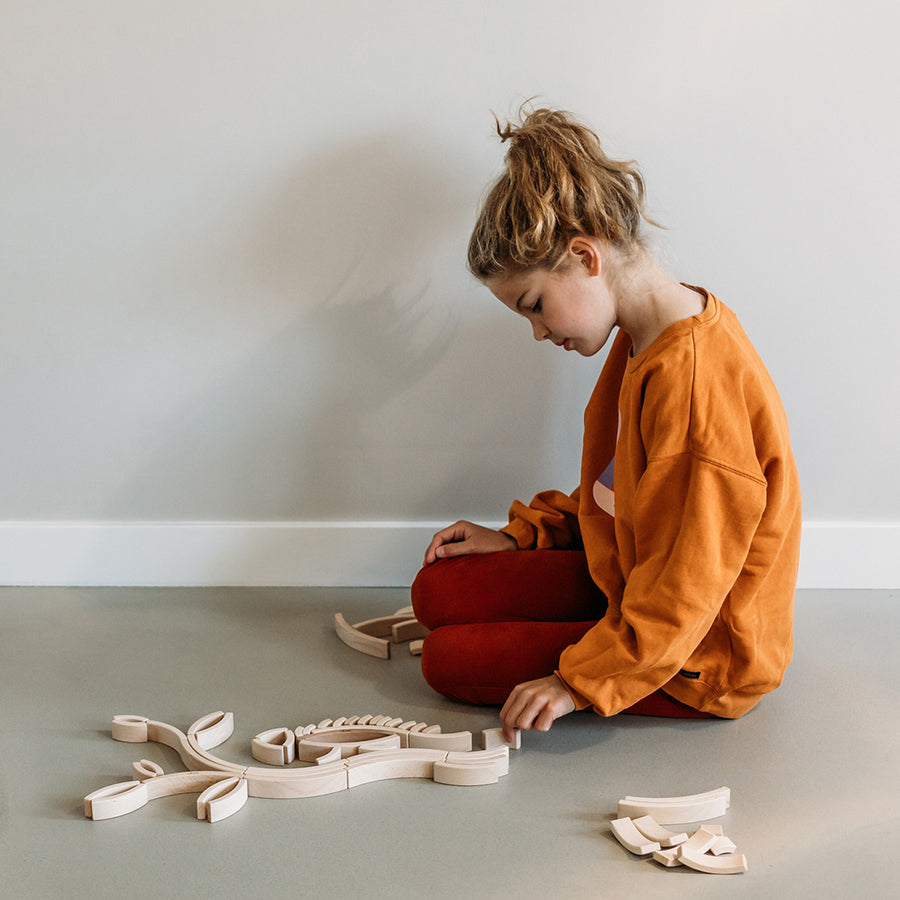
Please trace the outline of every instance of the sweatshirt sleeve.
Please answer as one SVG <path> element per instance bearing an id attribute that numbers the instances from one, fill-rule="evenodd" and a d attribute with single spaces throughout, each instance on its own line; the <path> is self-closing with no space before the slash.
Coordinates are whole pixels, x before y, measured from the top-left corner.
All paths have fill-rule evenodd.
<path id="1" fill-rule="evenodd" d="M 520 550 L 539 549 L 580 549 L 582 545 L 578 517 L 580 487 L 569 495 L 559 491 L 548 491 L 537 494 L 528 506 L 515 500 L 509 512 L 509 524 L 500 530 L 515 539 Z"/>
<path id="2" fill-rule="evenodd" d="M 712 627 L 731 588 L 741 572 L 767 499 L 765 481 L 687 452 L 649 463 L 636 489 L 633 510 L 616 510 L 617 526 L 633 531 L 624 545 L 634 547 L 634 560 L 623 560 L 627 574 L 620 606 L 613 603 L 604 619 L 561 655 L 558 674 L 570 689 L 579 709 L 591 706 L 602 715 L 614 715 L 663 686 L 681 670 Z M 715 681 L 716 673 L 703 673 L 703 677 Z"/>

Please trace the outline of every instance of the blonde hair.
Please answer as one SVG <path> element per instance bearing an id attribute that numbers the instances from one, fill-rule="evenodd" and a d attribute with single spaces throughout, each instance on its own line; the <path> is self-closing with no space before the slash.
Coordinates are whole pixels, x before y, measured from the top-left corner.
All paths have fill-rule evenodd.
<path id="1" fill-rule="evenodd" d="M 504 171 L 488 192 L 469 242 L 468 267 L 482 282 L 503 272 L 529 269 L 539 266 L 555 270 L 563 260 L 570 240 L 580 234 L 605 241 L 628 253 L 641 246 L 641 219 L 656 225 L 645 213 L 645 186 L 636 162 L 614 160 L 605 155 L 597 135 L 566 112 L 547 109 L 522 110 L 517 124 L 507 122 L 504 128 L 494 116 L 501 142 L 509 142 Z"/>

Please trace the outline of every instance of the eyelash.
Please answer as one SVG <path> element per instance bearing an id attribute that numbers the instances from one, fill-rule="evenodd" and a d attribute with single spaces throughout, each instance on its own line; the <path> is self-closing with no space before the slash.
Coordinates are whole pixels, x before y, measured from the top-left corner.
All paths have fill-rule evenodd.
<path id="1" fill-rule="evenodd" d="M 542 301 L 540 297 L 531 308 L 531 312 L 536 314 L 542 312 Z"/>

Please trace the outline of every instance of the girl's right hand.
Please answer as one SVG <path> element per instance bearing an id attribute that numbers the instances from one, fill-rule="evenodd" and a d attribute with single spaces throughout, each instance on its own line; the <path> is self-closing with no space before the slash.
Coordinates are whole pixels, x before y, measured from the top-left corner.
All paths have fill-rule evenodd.
<path id="1" fill-rule="evenodd" d="M 504 533 L 465 521 L 459 521 L 435 534 L 425 553 L 424 564 L 429 565 L 440 559 L 465 555 L 517 550 L 517 544 L 512 537 Z"/>

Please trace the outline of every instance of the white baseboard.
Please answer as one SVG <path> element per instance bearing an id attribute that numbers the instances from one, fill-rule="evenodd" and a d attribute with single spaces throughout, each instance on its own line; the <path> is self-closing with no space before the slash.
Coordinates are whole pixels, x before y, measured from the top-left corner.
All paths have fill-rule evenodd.
<path id="1" fill-rule="evenodd" d="M 417 572 L 431 535 L 445 523 L 413 522 L 10 522 L 0 523 L 0 585 L 51 586 L 409 586 Z M 807 522 L 804 527 L 798 588 L 900 589 L 900 523 Z"/>

